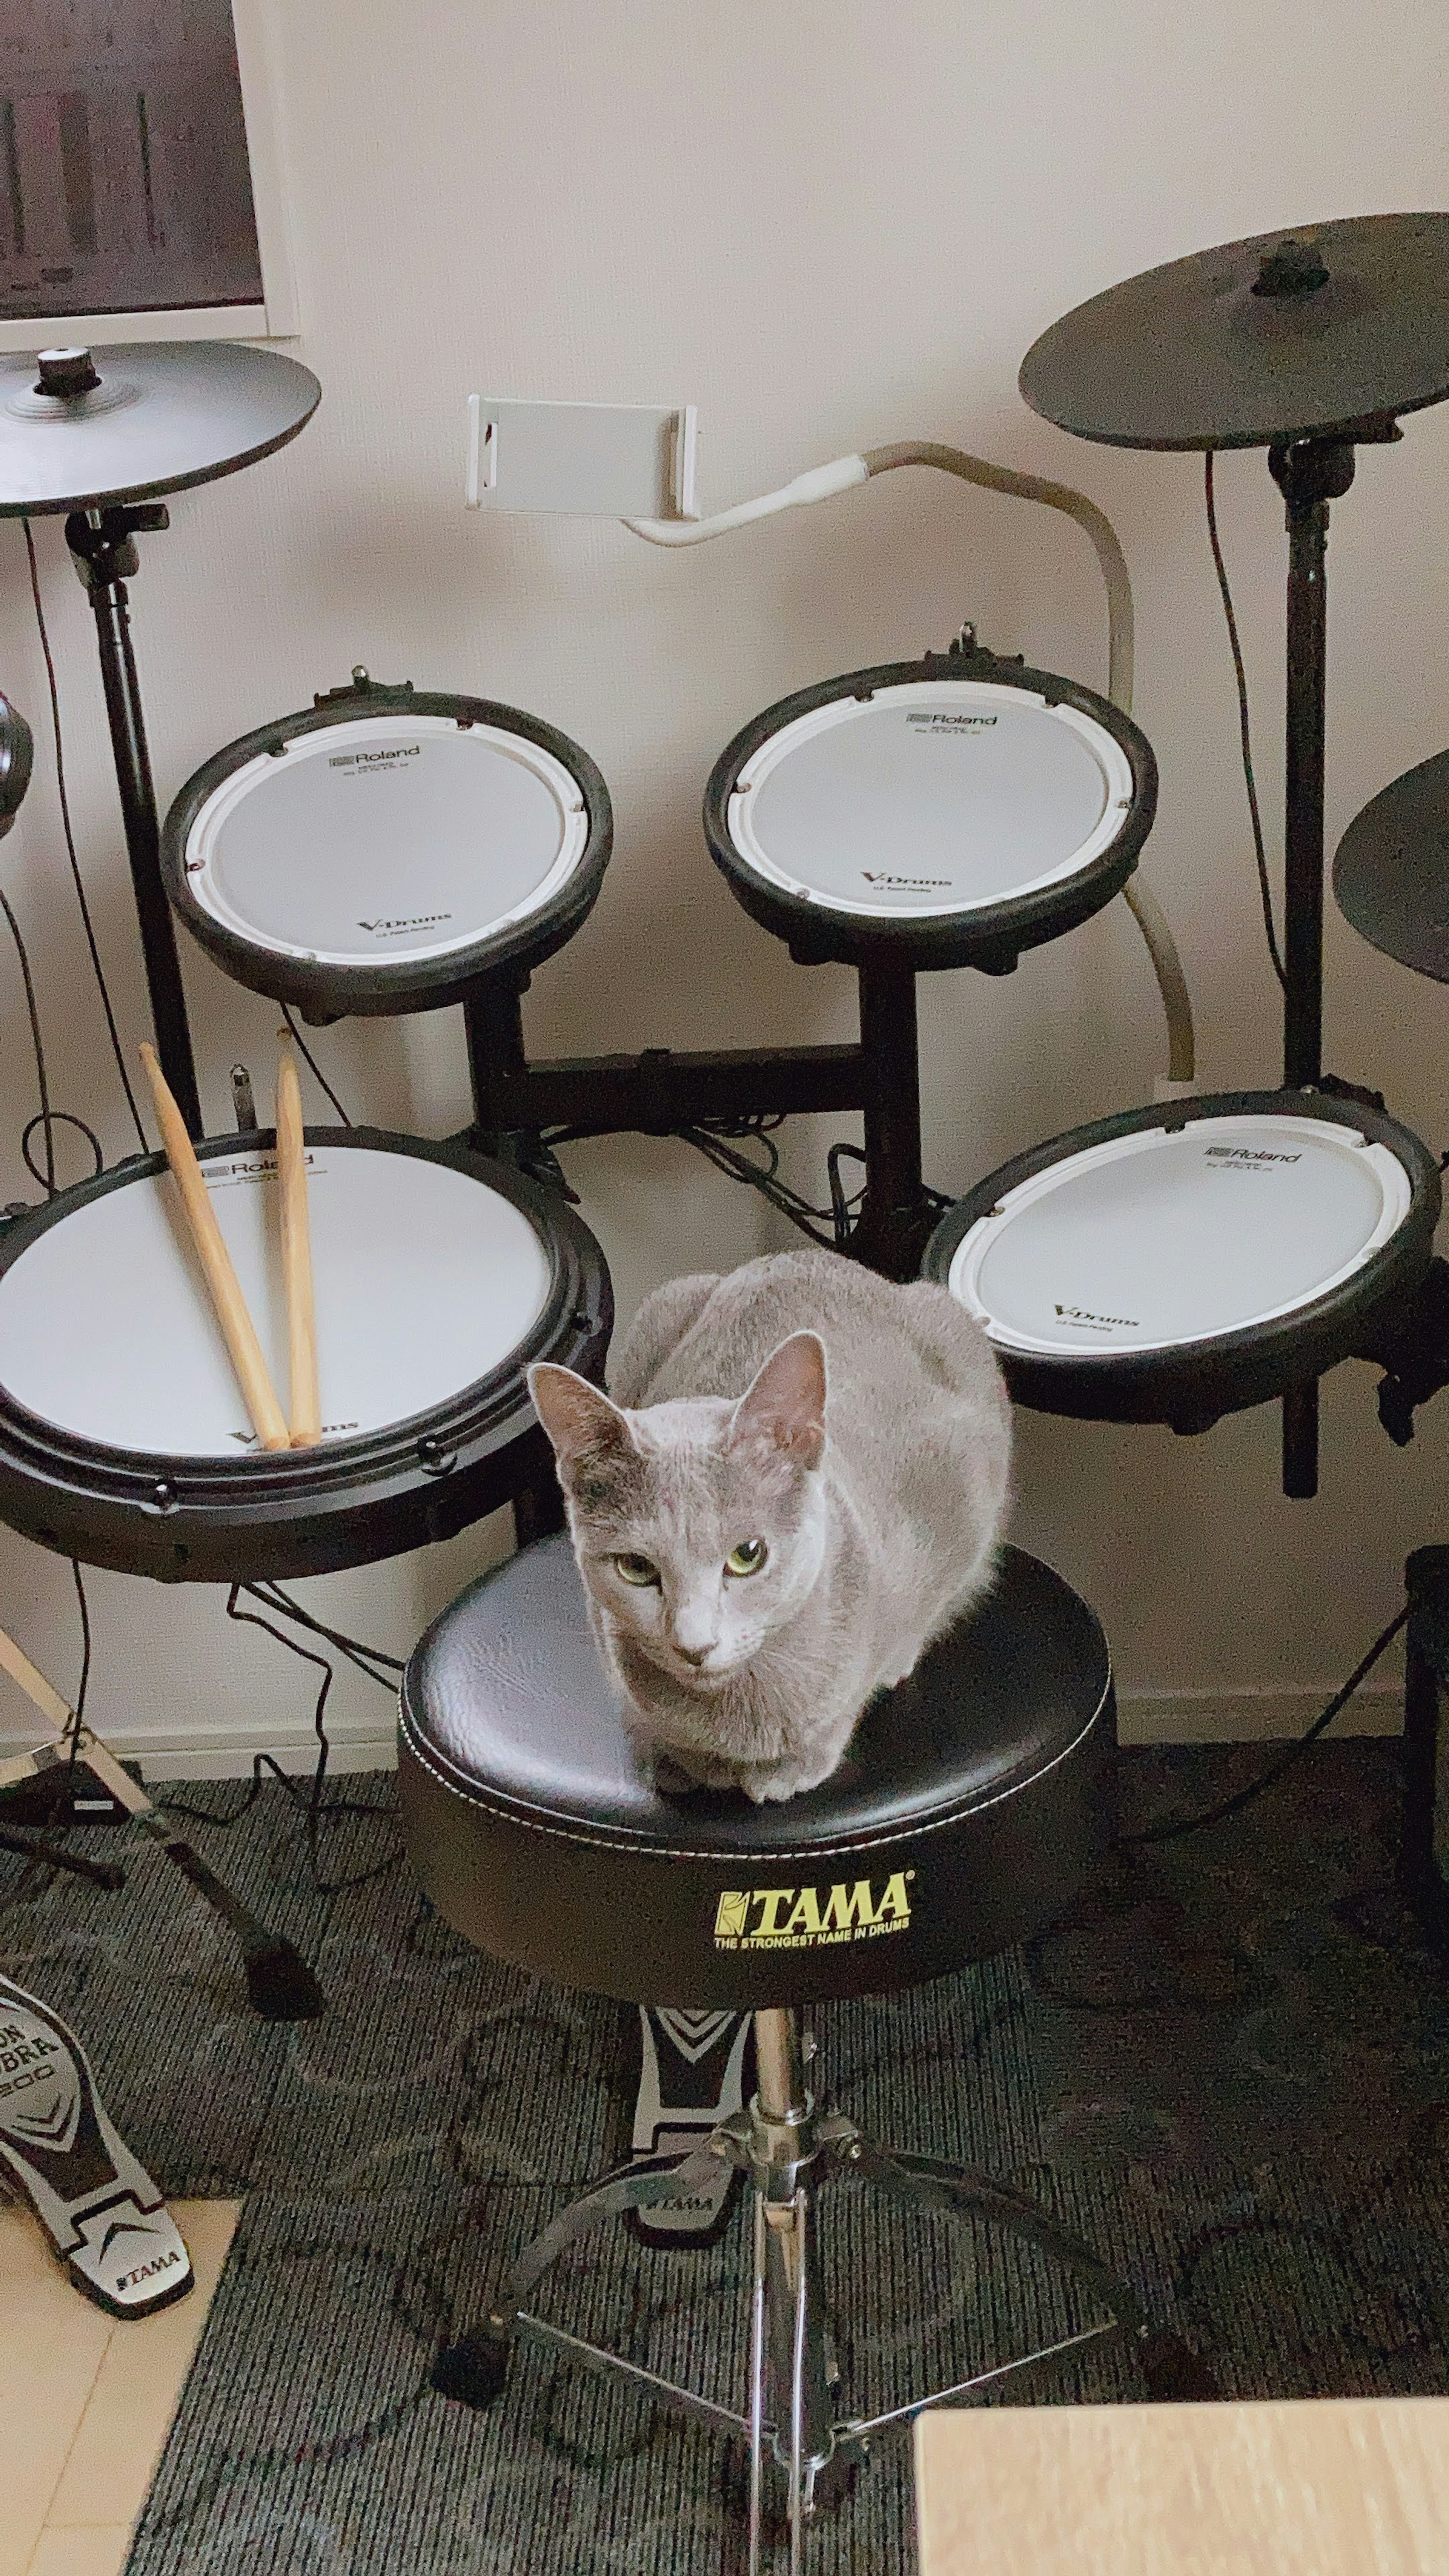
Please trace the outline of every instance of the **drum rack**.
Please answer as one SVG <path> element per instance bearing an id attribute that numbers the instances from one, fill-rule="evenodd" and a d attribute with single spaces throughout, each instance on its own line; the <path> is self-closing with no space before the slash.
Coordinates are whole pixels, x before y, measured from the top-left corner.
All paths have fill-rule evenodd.
<path id="1" fill-rule="evenodd" d="M 858 1044 L 681 1053 L 660 1047 L 629 1055 L 528 1062 L 520 1007 L 528 975 L 487 977 L 463 1004 L 475 1120 L 463 1140 L 493 1158 L 537 1170 L 543 1155 L 541 1129 L 557 1124 L 586 1135 L 631 1132 L 663 1137 L 711 1121 L 844 1110 L 862 1115 L 866 1192 L 848 1247 L 852 1255 L 893 1280 L 912 1280 L 944 1202 L 926 1188 L 921 1171 L 918 1028 L 914 969 L 888 961 L 864 960 L 857 967 L 860 1037 Z"/>

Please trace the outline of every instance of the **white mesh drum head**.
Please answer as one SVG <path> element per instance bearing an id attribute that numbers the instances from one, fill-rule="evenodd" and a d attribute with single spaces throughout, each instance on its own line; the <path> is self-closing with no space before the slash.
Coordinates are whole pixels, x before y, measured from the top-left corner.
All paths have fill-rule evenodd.
<path id="1" fill-rule="evenodd" d="M 826 908 L 872 917 L 912 919 L 979 911 L 1063 880 L 1088 867 L 1117 837 L 1134 798 L 1127 753 L 1101 724 L 1074 708 L 999 682 L 945 679 L 881 686 L 866 700 L 838 697 L 798 718 L 759 746 L 740 772 L 727 809 L 729 835 L 741 856 L 771 883 Z"/>
<path id="2" fill-rule="evenodd" d="M 479 723 L 462 729 L 451 717 L 382 713 L 292 736 L 280 754 L 263 753 L 229 774 L 200 807 L 187 835 L 184 858 L 188 891 L 215 922 L 262 952 L 337 967 L 445 957 L 541 910 L 563 886 L 585 850 L 590 823 L 581 787 L 560 760 L 524 737 Z"/>
<path id="3" fill-rule="evenodd" d="M 1390 1149 L 1335 1124 L 1285 1114 L 1200 1118 L 1174 1134 L 1152 1127 L 1085 1148 L 1020 1183 L 964 1235 L 951 1263 L 948 1285 L 1004 1349 L 1075 1356 L 1160 1351 L 1242 1331 L 1306 1307 L 1361 1268 L 1407 1217 L 1412 1195 L 1410 1176 Z"/>
<path id="4" fill-rule="evenodd" d="M 550 1256 L 530 1220 L 503 1195 L 453 1166 L 383 1149 L 320 1146 L 308 1150 L 309 1194 L 324 1440 L 354 1439 L 434 1409 L 506 1362 L 538 1321 L 549 1298 Z M 168 1174 L 124 1184 L 79 1207 L 36 1237 L 0 1277 L 0 1385 L 29 1412 L 101 1448 L 236 1460 L 257 1446 L 183 1222 L 173 1179 Z M 203 1161 L 208 1190 L 285 1410 L 287 1402 L 287 1342 L 274 1156 L 238 1154 Z"/>

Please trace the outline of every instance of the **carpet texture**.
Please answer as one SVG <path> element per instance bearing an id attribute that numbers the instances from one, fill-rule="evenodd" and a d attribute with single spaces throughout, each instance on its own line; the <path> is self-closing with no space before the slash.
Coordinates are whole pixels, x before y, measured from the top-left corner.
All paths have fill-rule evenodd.
<path id="1" fill-rule="evenodd" d="M 125 1892 L 29 1882 L 0 1854 L 0 1961 L 79 2029 L 120 2126 L 173 2195 L 245 2194 L 245 2215 L 128 2566 L 136 2576 L 742 2576 L 744 2461 L 739 2446 L 682 2428 L 631 2394 L 523 2352 L 500 2407 L 478 2416 L 432 2393 L 426 2375 L 440 2343 L 474 2318 L 513 2252 L 614 2152 L 620 2114 L 616 2007 L 541 1986 L 472 1952 L 429 1915 L 403 1868 L 328 1900 L 311 1893 L 295 1812 L 277 1791 L 230 1831 L 193 1828 L 207 1859 L 317 1966 L 332 2003 L 325 2020 L 288 2029 L 254 2021 L 226 1937 L 153 1848 L 128 1839 Z M 1010 2175 L 1090 2238 L 1150 2308 L 1211 2358 L 1225 2395 L 1430 2393 L 1449 2386 L 1449 1981 L 1390 1897 L 1398 1756 L 1391 1743 L 1356 1741 L 1317 1747 L 1260 1806 L 1182 1842 L 1121 1854 L 1071 1916 L 1036 1944 L 892 2002 L 831 2006 L 815 2016 L 824 2092 L 878 2137 Z M 844 2181 L 821 2208 L 826 2278 L 849 2405 L 869 2412 L 1047 2339 L 1085 2313 L 1040 2256 L 987 2230 L 910 2220 Z M 743 2228 L 708 2254 L 662 2254 L 608 2230 L 555 2277 L 546 2312 L 737 2405 L 743 2396 Z M 880 2443 L 847 2506 L 821 2519 L 811 2543 L 817 2576 L 914 2567 L 909 2443 Z M 1193 1811 L 1249 1778 L 1265 1757 L 1247 1747 L 1125 1753 L 1124 1825 Z M 1116 2347 L 1011 2389 L 1016 2402 L 1141 2396 L 1135 2365 Z M 336 1873 L 385 1856 L 394 1833 L 386 1811 L 332 1831 L 325 1858 Z M 188 1785 L 186 1796 L 225 1812 L 236 1792 Z M 94 1832 L 77 1846 L 114 1857 L 119 1838 Z M 351 1790 L 385 1802 L 376 1777 Z"/>

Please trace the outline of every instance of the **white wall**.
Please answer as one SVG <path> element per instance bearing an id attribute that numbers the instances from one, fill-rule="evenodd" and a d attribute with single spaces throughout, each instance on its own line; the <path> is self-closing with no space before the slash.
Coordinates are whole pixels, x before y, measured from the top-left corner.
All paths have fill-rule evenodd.
<path id="1" fill-rule="evenodd" d="M 851 983 L 842 969 L 801 970 L 738 910 L 705 854 L 697 813 L 706 771 L 741 722 L 797 685 L 944 640 L 968 614 L 991 644 L 1102 685 L 1104 624 L 1091 551 L 1065 523 L 912 473 L 682 558 L 650 553 L 613 525 L 465 517 L 459 504 L 465 392 L 698 403 L 703 507 L 717 507 L 851 447 L 909 435 L 943 438 L 1080 483 L 1116 520 L 1138 588 L 1138 715 L 1159 753 L 1163 798 L 1145 869 L 1176 922 L 1198 1005 L 1203 1080 L 1221 1087 L 1275 1078 L 1279 1015 L 1257 921 L 1228 656 L 1210 571 L 1197 462 L 1083 447 L 1030 416 L 1014 391 L 1018 360 L 1041 328 L 1087 294 L 1150 263 L 1278 223 L 1442 202 L 1445 15 L 1431 0 L 1323 1 L 1309 25 L 1236 0 L 1063 0 L 1007 11 L 972 0 L 736 0 L 728 11 L 672 0 L 275 0 L 278 95 L 305 332 L 296 348 L 323 380 L 321 413 L 285 455 L 173 505 L 171 534 L 145 540 L 135 624 L 162 800 L 215 748 L 366 662 L 377 675 L 512 699 L 572 732 L 602 765 L 616 802 L 617 851 L 597 913 L 535 985 L 527 1025 L 539 1052 L 848 1037 Z M 1282 1501 L 1271 1408 L 1197 1440 L 1022 1417 L 1018 1539 L 1048 1555 L 1094 1601 L 1148 1722 L 1297 1724 L 1390 1610 L 1405 1548 L 1437 1533 L 1445 1414 L 1402 1456 L 1378 1432 L 1370 1373 L 1350 1366 L 1326 1384 L 1321 1499 Z M 1149 1099 L 1163 1044 L 1145 956 L 1121 905 L 998 983 L 963 973 L 922 984 L 928 1174 L 953 1189 L 1069 1123 Z M 1410 420 L 1401 447 L 1367 451 L 1334 521 L 1329 845 L 1371 792 L 1442 744 L 1449 410 Z M 221 1594 L 98 1575 L 95 1717 L 124 1741 L 187 1748 L 301 1738 L 303 1668 L 221 1623 Z M 623 1139 L 570 1155 L 626 1313 L 654 1281 L 784 1240 L 750 1200 L 679 1146 Z M 1328 1056 L 1436 1145 L 1449 1141 L 1449 997 L 1374 956 L 1329 913 Z M 48 758 L 2 868 L 34 947 L 58 1097 L 127 1144 L 61 857 Z M 75 811 L 129 1042 L 144 1033 L 143 998 L 87 612 L 54 521 L 38 530 L 69 725 Z M 1247 641 L 1265 793 L 1276 836 L 1283 551 L 1281 503 L 1253 454 L 1221 461 L 1221 513 Z M 349 1099 L 380 1119 L 441 1134 L 467 1110 L 458 1015 L 350 1024 L 321 1040 Z M 434 1553 L 317 1587 L 372 1638 L 399 1647 L 504 1536 L 492 1526 Z M 239 1053 L 270 1079 L 274 1011 L 186 955 L 209 1120 L 228 1118 L 227 1068 Z M 3 1615 L 64 1686 L 76 1671 L 70 1575 L 62 1561 L 0 1533 Z M 0 528 L 0 676 L 40 731 L 45 709 L 18 527 Z M 3 1196 L 32 1195 L 11 1142 L 34 1102 L 16 978 L 3 958 Z M 817 1188 L 833 1121 L 791 1132 L 789 1175 Z M 386 1702 L 340 1682 L 343 1731 L 387 1733 Z"/>

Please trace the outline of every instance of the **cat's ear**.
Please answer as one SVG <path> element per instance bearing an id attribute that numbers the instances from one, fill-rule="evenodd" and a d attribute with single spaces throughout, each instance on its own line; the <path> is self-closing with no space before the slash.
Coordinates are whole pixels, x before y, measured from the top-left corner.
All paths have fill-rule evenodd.
<path id="1" fill-rule="evenodd" d="M 780 1345 L 762 1365 L 744 1396 L 738 1401 L 731 1425 L 731 1443 L 747 1440 L 765 1441 L 805 1469 L 817 1468 L 824 1451 L 827 1382 L 825 1349 L 819 1335 L 808 1330 L 796 1333 Z"/>
<path id="2" fill-rule="evenodd" d="M 585 1504 L 606 1502 L 616 1488 L 621 1467 L 637 1463 L 638 1453 L 627 1418 L 603 1391 L 563 1365 L 535 1362 L 527 1372 L 529 1389 L 536 1411 L 555 1452 L 560 1479 L 568 1493 Z"/>

